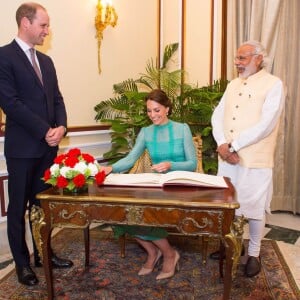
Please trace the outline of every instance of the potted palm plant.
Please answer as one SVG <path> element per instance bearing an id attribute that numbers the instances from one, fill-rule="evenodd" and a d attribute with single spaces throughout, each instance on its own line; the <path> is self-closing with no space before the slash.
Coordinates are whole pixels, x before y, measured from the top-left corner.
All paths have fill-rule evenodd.
<path id="1" fill-rule="evenodd" d="M 157 67 L 152 58 L 147 64 L 145 71 L 138 79 L 128 79 L 120 83 L 113 85 L 115 97 L 107 99 L 102 101 L 94 107 L 96 114 L 95 119 L 100 122 L 111 123 L 111 138 L 112 145 L 110 150 L 104 154 L 104 158 L 110 163 L 114 162 L 127 155 L 134 145 L 136 137 L 141 127 L 151 124 L 145 112 L 145 106 L 144 99 L 146 94 L 153 89 L 159 88 L 164 90 L 172 101 L 173 105 L 172 119 L 176 121 L 183 122 L 189 124 L 193 135 L 201 135 L 203 142 L 203 168 L 205 173 L 215 174 L 217 169 L 217 156 L 215 151 L 216 146 L 212 136 L 212 132 L 210 120 L 214 108 L 221 98 L 226 87 L 227 82 L 219 80 L 210 85 L 204 87 L 192 86 L 181 81 L 184 75 L 184 70 L 180 69 L 173 71 L 168 71 L 168 63 L 178 48 L 178 43 L 166 45 L 164 52 L 162 67 Z"/>

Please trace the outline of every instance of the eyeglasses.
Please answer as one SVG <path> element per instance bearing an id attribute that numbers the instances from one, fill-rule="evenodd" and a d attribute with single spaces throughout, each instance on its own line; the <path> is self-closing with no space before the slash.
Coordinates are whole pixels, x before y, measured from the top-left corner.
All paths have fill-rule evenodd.
<path id="1" fill-rule="evenodd" d="M 248 57 L 258 55 L 256 54 L 251 54 L 247 55 L 241 56 L 236 56 L 234 59 L 234 61 L 239 61 L 244 62 Z"/>

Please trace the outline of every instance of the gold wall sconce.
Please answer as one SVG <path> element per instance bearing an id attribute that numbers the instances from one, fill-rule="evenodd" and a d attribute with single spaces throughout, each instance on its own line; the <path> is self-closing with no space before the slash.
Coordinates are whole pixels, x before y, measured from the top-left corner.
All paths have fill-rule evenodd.
<path id="1" fill-rule="evenodd" d="M 98 3 L 96 7 L 97 11 L 95 19 L 96 36 L 98 45 L 98 67 L 99 75 L 101 72 L 101 57 L 100 52 L 101 44 L 103 37 L 103 31 L 104 31 L 106 27 L 110 26 L 115 27 L 117 23 L 118 17 L 114 7 L 112 5 L 112 1 L 110 0 L 98 0 Z"/>

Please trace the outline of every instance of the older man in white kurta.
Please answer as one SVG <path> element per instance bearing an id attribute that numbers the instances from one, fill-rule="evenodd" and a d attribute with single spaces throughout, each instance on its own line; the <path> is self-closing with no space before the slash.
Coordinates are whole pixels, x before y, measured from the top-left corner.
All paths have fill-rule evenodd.
<path id="1" fill-rule="evenodd" d="M 218 146 L 219 162 L 218 175 L 229 177 L 236 189 L 237 199 L 241 207 L 236 211 L 236 215 L 243 215 L 248 218 L 249 222 L 250 239 L 248 251 L 248 259 L 245 270 L 245 275 L 249 277 L 257 275 L 260 271 L 260 262 L 259 257 L 261 241 L 265 224 L 265 211 L 270 212 L 270 204 L 272 197 L 272 171 L 274 164 L 274 154 L 279 123 L 284 101 L 283 85 L 280 79 L 270 74 L 263 68 L 266 55 L 265 51 L 261 44 L 249 41 L 239 47 L 235 61 L 239 77 L 230 82 L 219 104 L 214 111 L 212 118 L 213 134 Z"/>

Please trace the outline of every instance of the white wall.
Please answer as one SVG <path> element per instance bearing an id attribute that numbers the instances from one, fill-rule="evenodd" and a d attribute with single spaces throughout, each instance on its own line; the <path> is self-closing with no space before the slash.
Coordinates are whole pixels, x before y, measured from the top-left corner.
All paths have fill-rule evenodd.
<path id="1" fill-rule="evenodd" d="M 39 3 L 46 7 L 50 16 L 50 25 L 51 33 L 41 50 L 52 57 L 55 63 L 61 90 L 64 96 L 68 114 L 68 126 L 93 125 L 95 113 L 93 109 L 96 104 L 112 95 L 112 85 L 130 77 L 137 78 L 139 73 L 143 71 L 148 59 L 156 56 L 157 44 L 156 34 L 157 30 L 156 26 L 157 8 L 156 1 L 150 0 L 131 0 L 127 1 L 119 0 L 112 1 L 119 16 L 117 27 L 109 27 L 105 30 L 101 48 L 102 68 L 102 73 L 98 75 L 97 48 L 97 41 L 95 37 L 94 22 L 97 0 L 40 0 Z M 15 19 L 15 12 L 19 5 L 25 1 L 9 0 L 1 4 L 0 17 L 1 21 L 0 46 L 8 43 L 15 37 L 17 30 Z"/>
<path id="2" fill-rule="evenodd" d="M 51 32 L 43 47 L 38 48 L 43 52 L 51 56 L 55 62 L 61 91 L 64 96 L 68 114 L 68 126 L 74 126 L 95 125 L 95 118 L 94 106 L 101 101 L 113 96 L 112 85 L 128 78 L 137 78 L 145 69 L 147 61 L 151 58 L 156 59 L 158 43 L 157 35 L 158 25 L 158 0 L 112 0 L 119 18 L 116 28 L 109 27 L 105 30 L 101 49 L 102 73 L 98 74 L 97 49 L 97 41 L 95 37 L 94 19 L 95 17 L 97 0 L 40 0 L 39 3 L 47 8 L 50 18 L 50 26 Z M 189 83 L 204 85 L 209 82 L 210 32 L 211 1 L 203 0 L 186 0 L 186 11 L 187 23 L 185 60 L 187 69 L 189 73 Z M 163 26 L 164 44 L 180 41 L 180 4 L 182 0 L 161 0 L 164 10 L 163 14 L 165 22 Z M 23 1 L 15 0 L 1 2 L 0 18 L 1 20 L 0 45 L 8 44 L 15 36 L 17 31 L 15 19 L 15 11 Z"/>
<path id="3" fill-rule="evenodd" d="M 211 47 L 210 43 L 211 33 L 211 1 L 199 0 L 187 0 L 186 15 L 186 28 L 185 35 L 186 33 L 185 44 L 185 68 L 188 74 L 188 81 L 194 83 L 199 83 L 199 86 L 209 84 L 210 55 Z M 201 6 L 198 5 L 200 1 Z"/>

